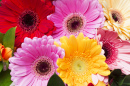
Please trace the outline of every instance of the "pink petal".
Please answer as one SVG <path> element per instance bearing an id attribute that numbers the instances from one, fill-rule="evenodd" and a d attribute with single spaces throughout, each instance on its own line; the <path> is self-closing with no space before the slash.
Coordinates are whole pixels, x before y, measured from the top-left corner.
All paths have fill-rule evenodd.
<path id="1" fill-rule="evenodd" d="M 24 79 L 20 82 L 19 86 L 27 86 L 30 82 L 31 84 L 31 82 L 34 77 L 34 75 L 30 73 L 30 74 L 23 78 Z"/>
<path id="2" fill-rule="evenodd" d="M 90 22 L 94 20 L 99 16 L 100 12 L 98 10 L 94 10 L 89 14 L 87 14 L 87 20 L 86 18 L 87 22 Z"/>
<path id="3" fill-rule="evenodd" d="M 104 77 L 98 74 L 97 75 L 98 79 L 101 81 L 105 80 L 104 79 Z"/>
<path id="4" fill-rule="evenodd" d="M 79 4 L 80 8 L 80 10 L 79 11 L 83 14 L 86 12 L 89 6 L 89 1 L 87 0 L 83 0 L 82 3 L 83 4 Z M 77 1 L 78 1 L 79 0 L 77 0 Z"/>
<path id="5" fill-rule="evenodd" d="M 24 43 L 31 44 L 32 42 L 33 41 L 29 38 L 25 37 L 24 39 Z"/>
<path id="6" fill-rule="evenodd" d="M 99 28 L 100 26 L 100 24 L 95 24 L 91 25 L 87 25 L 87 28 Z"/>
<path id="7" fill-rule="evenodd" d="M 48 82 L 48 80 L 44 80 L 43 79 L 42 84 L 41 86 L 47 86 Z"/>
<path id="8" fill-rule="evenodd" d="M 95 86 L 98 82 L 98 79 L 97 75 L 92 74 L 92 80 Z"/>
<path id="9" fill-rule="evenodd" d="M 66 15 L 70 13 L 69 9 L 71 9 L 65 4 L 64 4 L 62 0 L 57 1 L 53 2 L 55 6 L 62 10 Z"/>
<path id="10" fill-rule="evenodd" d="M 130 62 L 130 55 L 128 54 L 118 54 L 118 58 L 127 62 Z"/>

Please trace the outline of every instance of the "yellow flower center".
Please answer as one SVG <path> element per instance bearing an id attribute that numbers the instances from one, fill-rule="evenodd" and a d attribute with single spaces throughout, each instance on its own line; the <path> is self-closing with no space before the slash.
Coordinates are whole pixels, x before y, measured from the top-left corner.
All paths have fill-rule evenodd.
<path id="1" fill-rule="evenodd" d="M 84 58 L 76 56 L 72 61 L 72 65 L 71 63 L 72 66 L 71 66 L 74 73 L 78 74 L 79 75 L 84 75 L 88 69 L 88 66 L 86 60 Z"/>

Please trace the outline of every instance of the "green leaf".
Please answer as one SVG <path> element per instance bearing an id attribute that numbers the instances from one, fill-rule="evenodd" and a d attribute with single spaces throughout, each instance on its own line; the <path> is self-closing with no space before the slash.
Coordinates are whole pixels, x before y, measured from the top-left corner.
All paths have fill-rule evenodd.
<path id="1" fill-rule="evenodd" d="M 0 32 L 0 43 L 3 43 L 3 40 L 4 34 Z"/>
<path id="2" fill-rule="evenodd" d="M 10 74 L 10 70 L 6 70 L 8 71 L 2 71 L 0 74 L 0 86 L 10 86 L 11 82 L 12 83 Z"/>
<path id="3" fill-rule="evenodd" d="M 122 73 L 120 69 L 116 69 L 112 71 L 110 75 L 111 76 L 120 76 Z"/>
<path id="4" fill-rule="evenodd" d="M 9 29 L 4 36 L 3 41 L 3 45 L 6 47 L 10 47 L 13 51 L 14 47 L 15 37 L 15 31 L 16 27 L 12 27 L 14 28 Z"/>
<path id="5" fill-rule="evenodd" d="M 109 76 L 109 81 L 110 83 L 112 79 L 113 80 L 116 82 L 119 80 L 116 79 L 120 77 L 122 73 L 120 69 L 116 69 L 114 70 L 113 70 Z M 120 82 L 119 84 L 121 84 Z"/>
<path id="6" fill-rule="evenodd" d="M 128 85 L 130 86 L 130 75 L 127 75 L 124 80 L 123 84 Z"/>
<path id="7" fill-rule="evenodd" d="M 125 76 L 119 76 L 118 78 L 118 76 L 113 80 L 117 82 L 118 86 L 122 86 L 122 85 L 124 81 Z"/>
<path id="8" fill-rule="evenodd" d="M 62 81 L 60 77 L 56 74 L 53 74 L 49 81 L 47 86 L 65 86 L 64 82 Z"/>
<path id="9" fill-rule="evenodd" d="M 3 67 L 2 60 L 0 63 L 0 73 L 2 71 Z"/>
<path id="10" fill-rule="evenodd" d="M 113 83 L 112 82 L 111 86 L 118 86 L 116 82 L 114 80 Z"/>

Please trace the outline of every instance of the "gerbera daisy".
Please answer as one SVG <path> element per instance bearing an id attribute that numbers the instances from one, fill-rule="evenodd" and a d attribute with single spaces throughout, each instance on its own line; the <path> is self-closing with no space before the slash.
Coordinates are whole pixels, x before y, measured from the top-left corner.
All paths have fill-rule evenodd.
<path id="1" fill-rule="evenodd" d="M 103 27 L 105 19 L 104 16 L 101 5 L 99 4 L 98 0 L 55 0 L 57 1 L 53 1 L 53 3 L 55 7 L 55 13 L 52 14 L 47 18 L 54 22 L 54 26 L 55 25 L 57 29 L 53 34 L 54 37 L 59 38 L 63 36 L 67 36 L 68 37 L 72 34 L 76 36 L 81 32 L 84 33 L 85 36 L 92 38 L 94 37 L 96 33 L 96 29 L 95 28 Z"/>
<path id="2" fill-rule="evenodd" d="M 63 49 L 54 45 L 53 38 L 50 36 L 43 36 L 42 38 L 38 38 L 34 37 L 33 39 L 27 38 L 24 39 L 24 43 L 22 43 L 21 48 L 18 48 L 16 53 L 14 53 L 14 57 L 13 57 L 9 59 L 10 65 L 9 63 L 9 68 L 11 71 L 11 80 L 14 82 L 15 86 L 47 86 L 48 81 L 52 75 L 55 73 L 58 66 L 57 66 L 56 62 L 58 58 L 63 58 L 65 53 Z"/>
<path id="3" fill-rule="evenodd" d="M 89 39 L 88 37 L 84 37 L 83 34 L 84 33 L 80 33 L 76 39 L 74 35 L 71 35 L 69 39 L 65 36 L 60 39 L 61 45 L 61 49 L 62 47 L 65 51 L 65 57 L 63 59 L 61 58 L 58 59 L 57 62 L 58 67 L 57 72 L 59 72 L 59 75 L 68 86 L 87 86 L 87 84 L 91 82 L 92 84 L 92 74 L 99 74 L 104 76 L 108 76 L 110 73 L 109 68 L 108 70 L 108 66 L 105 62 L 105 59 L 106 57 L 102 55 L 100 55 L 101 51 L 101 46 L 97 44 L 97 41 L 93 39 Z"/>
<path id="4" fill-rule="evenodd" d="M 106 18 L 105 24 L 103 29 L 107 29 L 112 30 L 117 32 L 119 36 L 122 40 L 126 40 L 130 39 L 130 0 L 99 0 L 102 5 L 104 13 L 104 14 Z"/>
<path id="5" fill-rule="evenodd" d="M 51 35 L 52 33 L 55 29 L 53 22 L 52 22 L 46 18 L 48 15 L 54 12 L 54 6 L 50 3 L 52 2 L 44 2 L 40 0 L 2 0 L 0 8 L 0 32 L 4 33 L 12 27 L 13 27 L 17 26 L 16 30 L 16 34 L 15 45 L 16 47 L 20 47 L 21 43 L 23 42 L 25 37 L 33 38 L 34 37 L 41 37 L 45 34 L 46 35 Z"/>
<path id="6" fill-rule="evenodd" d="M 106 57 L 106 61 L 105 61 L 108 65 L 111 70 L 117 69 L 121 69 L 123 73 L 127 75 L 130 74 L 130 43 L 127 41 L 125 41 L 118 39 L 118 34 L 116 32 L 112 31 L 110 31 L 101 29 L 97 32 L 99 33 L 97 34 L 101 36 L 99 40 L 101 43 L 102 41 L 102 48 L 105 52 L 104 54 Z"/>

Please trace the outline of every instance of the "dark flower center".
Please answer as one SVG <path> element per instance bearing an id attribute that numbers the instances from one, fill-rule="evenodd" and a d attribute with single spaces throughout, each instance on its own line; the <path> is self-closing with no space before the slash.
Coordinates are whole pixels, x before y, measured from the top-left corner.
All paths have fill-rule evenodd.
<path id="1" fill-rule="evenodd" d="M 109 64 L 113 63 L 116 59 L 117 57 L 117 50 L 113 43 L 107 42 L 108 43 L 103 43 L 103 45 L 102 49 L 103 49 L 105 53 L 104 54 L 106 58 L 106 63 Z"/>
<path id="2" fill-rule="evenodd" d="M 23 16 L 22 20 L 22 24 L 26 25 L 26 27 L 32 26 L 36 21 L 34 17 L 32 15 L 28 14 L 27 14 Z"/>
<path id="3" fill-rule="evenodd" d="M 31 32 L 35 30 L 38 24 L 39 19 L 38 18 L 37 14 L 32 11 L 28 10 L 26 11 L 24 11 L 21 15 L 19 19 L 19 24 L 22 29 L 23 30 L 27 32 L 30 31 L 28 32 L 32 31 Z"/>
<path id="4" fill-rule="evenodd" d="M 112 19 L 113 18 L 115 22 L 119 21 L 116 15 L 116 14 L 113 13 L 112 15 Z"/>
<path id="5" fill-rule="evenodd" d="M 67 21 L 67 27 L 70 32 L 74 32 L 80 30 L 82 28 L 83 24 L 83 19 L 82 18 L 78 16 L 75 16 L 73 17 Z"/>
<path id="6" fill-rule="evenodd" d="M 45 61 L 41 62 L 43 61 L 39 62 L 38 63 L 36 67 L 37 74 L 38 73 L 41 75 L 47 75 L 51 70 L 51 66 L 49 62 Z"/>
<path id="7" fill-rule="evenodd" d="M 111 53 L 110 49 L 104 45 L 103 48 L 103 49 L 105 53 L 104 54 L 106 57 L 107 60 L 110 56 L 110 52 Z"/>
<path id="8" fill-rule="evenodd" d="M 114 21 L 119 23 L 119 24 L 123 22 L 123 19 L 121 13 L 115 10 L 112 10 L 111 12 L 112 18 Z"/>

